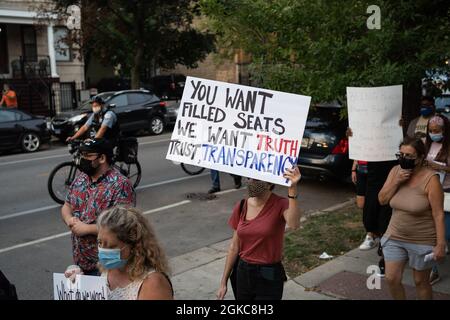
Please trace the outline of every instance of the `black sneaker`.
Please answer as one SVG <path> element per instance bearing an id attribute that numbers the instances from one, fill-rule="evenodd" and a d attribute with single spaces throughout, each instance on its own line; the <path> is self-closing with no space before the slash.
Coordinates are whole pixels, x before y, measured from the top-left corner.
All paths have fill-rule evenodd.
<path id="1" fill-rule="evenodd" d="M 212 187 L 208 192 L 208 194 L 212 194 L 218 192 L 220 192 L 220 188 Z"/>
<path id="2" fill-rule="evenodd" d="M 237 189 L 241 188 L 242 184 L 242 179 L 239 175 L 239 177 L 235 177 L 234 180 L 234 185 L 235 189 Z"/>
<path id="3" fill-rule="evenodd" d="M 385 278 L 385 263 L 384 259 L 380 259 L 380 260 L 378 264 L 380 272 L 376 275 L 383 278 L 384 276 Z"/>

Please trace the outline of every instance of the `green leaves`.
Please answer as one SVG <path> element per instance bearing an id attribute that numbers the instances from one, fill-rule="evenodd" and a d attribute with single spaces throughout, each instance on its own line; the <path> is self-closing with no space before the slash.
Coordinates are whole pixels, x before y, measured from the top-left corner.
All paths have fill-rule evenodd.
<path id="1" fill-rule="evenodd" d="M 282 0 L 278 1 L 262 0 L 202 0 L 200 4 L 203 12 L 209 19 L 209 27 L 219 35 L 218 44 L 227 48 L 242 49 L 253 56 L 253 62 L 250 68 L 252 84 L 276 90 L 312 95 L 314 101 L 331 101 L 345 98 L 346 86 L 381 86 L 401 83 L 407 87 L 424 79 L 427 70 L 448 70 L 444 57 L 448 57 L 450 50 L 450 43 L 447 39 L 450 29 L 449 16 L 450 2 L 443 0 L 396 1 L 382 0 L 349 0 L 344 2 L 336 0 L 319 1 L 301 0 Z M 368 6 L 373 4 L 381 7 L 381 30 L 369 30 L 365 24 L 369 16 L 366 12 Z"/>

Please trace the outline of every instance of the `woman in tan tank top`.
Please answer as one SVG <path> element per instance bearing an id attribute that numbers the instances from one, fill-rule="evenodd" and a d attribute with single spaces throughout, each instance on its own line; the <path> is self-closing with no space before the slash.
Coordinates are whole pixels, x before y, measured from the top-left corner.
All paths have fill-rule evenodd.
<path id="1" fill-rule="evenodd" d="M 426 153 L 424 144 L 421 140 L 408 137 L 400 144 L 400 152 L 397 156 L 400 164 L 392 169 L 379 195 L 380 204 L 389 204 L 394 209 L 389 226 L 382 240 L 383 251 L 385 258 L 385 272 L 390 291 L 394 299 L 405 299 L 405 292 L 402 283 L 403 272 L 407 262 L 412 269 L 416 286 L 417 299 L 432 299 L 432 291 L 429 279 L 431 268 L 434 262 L 442 259 L 445 255 L 445 239 L 443 201 L 443 193 L 439 178 L 434 171 L 423 166 Z M 433 252 L 433 259 L 430 263 L 425 261 L 425 256 Z"/>

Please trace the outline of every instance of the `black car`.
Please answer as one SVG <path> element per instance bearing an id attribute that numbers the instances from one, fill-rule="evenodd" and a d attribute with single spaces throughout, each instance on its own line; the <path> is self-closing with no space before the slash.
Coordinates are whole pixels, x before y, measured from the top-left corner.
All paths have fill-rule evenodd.
<path id="1" fill-rule="evenodd" d="M 47 127 L 46 117 L 34 115 L 15 109 L 0 108 L 0 150 L 9 150 L 19 148 L 26 152 L 33 152 L 38 150 L 42 144 L 49 142 L 51 138 L 51 134 Z"/>
<path id="2" fill-rule="evenodd" d="M 346 136 L 346 130 L 348 126 L 348 121 L 340 118 L 341 107 L 336 104 L 322 104 L 313 106 L 310 108 L 303 137 L 298 161 L 302 174 L 313 176 L 320 178 L 331 177 L 342 180 L 346 180 L 351 174 L 352 161 L 348 156 L 348 140 Z"/>
<path id="3" fill-rule="evenodd" d="M 159 97 L 147 90 L 126 90 L 117 92 L 106 92 L 98 94 L 105 102 L 107 108 L 111 108 L 117 115 L 121 132 L 125 134 L 134 134 L 141 130 L 145 130 L 155 135 L 163 133 L 169 117 L 166 107 L 166 102 L 161 101 Z M 78 109 L 68 112 L 61 113 L 54 117 L 51 122 L 51 133 L 63 141 L 69 136 L 71 136 L 85 123 L 92 112 L 90 101 L 87 101 Z"/>

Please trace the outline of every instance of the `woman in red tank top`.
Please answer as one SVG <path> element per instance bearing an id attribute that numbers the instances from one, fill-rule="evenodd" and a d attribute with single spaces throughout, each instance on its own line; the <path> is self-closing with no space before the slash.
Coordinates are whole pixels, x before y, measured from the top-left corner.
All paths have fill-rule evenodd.
<path id="1" fill-rule="evenodd" d="M 270 183 L 253 179 L 248 179 L 248 188 L 249 198 L 236 204 L 228 223 L 234 230 L 227 257 L 220 287 L 217 293 L 217 299 L 223 299 L 227 291 L 227 283 L 233 269 L 236 274 L 236 289 L 235 296 L 237 300 L 258 300 L 267 299 L 280 300 L 282 297 L 284 281 L 286 280 L 284 269 L 281 263 L 283 247 L 284 235 L 286 224 L 289 228 L 298 229 L 300 221 L 300 212 L 297 202 L 297 184 L 301 177 L 299 169 L 295 166 L 294 170 L 289 168 L 283 176 L 291 181 L 291 185 L 288 189 L 288 199 L 272 193 L 274 185 Z"/>

